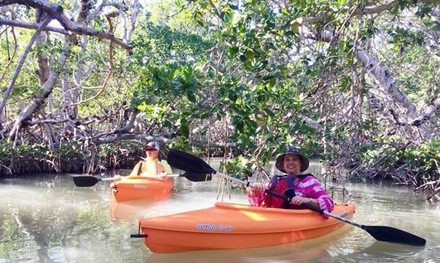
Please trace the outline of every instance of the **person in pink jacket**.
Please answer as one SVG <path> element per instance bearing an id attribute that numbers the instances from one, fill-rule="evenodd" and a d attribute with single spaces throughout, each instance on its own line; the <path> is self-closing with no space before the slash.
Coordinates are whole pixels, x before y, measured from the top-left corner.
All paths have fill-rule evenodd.
<path id="1" fill-rule="evenodd" d="M 309 166 L 309 159 L 305 157 L 300 149 L 296 147 L 288 146 L 283 154 L 278 156 L 275 164 L 278 170 L 286 174 L 273 176 L 267 187 L 260 183 L 252 185 L 248 194 L 248 198 L 251 205 L 273 208 L 299 209 L 309 207 L 330 212 L 334 209 L 334 202 L 322 186 L 318 179 L 313 174 L 302 174 Z M 290 202 L 288 202 L 278 196 L 268 193 L 270 191 L 292 198 Z"/>

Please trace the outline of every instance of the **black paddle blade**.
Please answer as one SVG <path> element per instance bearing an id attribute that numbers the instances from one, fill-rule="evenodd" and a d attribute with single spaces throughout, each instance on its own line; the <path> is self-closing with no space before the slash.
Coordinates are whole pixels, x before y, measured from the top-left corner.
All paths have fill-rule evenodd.
<path id="1" fill-rule="evenodd" d="M 345 218 L 342 218 L 338 216 L 313 207 L 309 205 L 301 205 L 300 207 L 306 208 L 334 218 L 358 227 L 366 231 L 374 238 L 379 241 L 398 243 L 417 246 L 423 246 L 426 244 L 426 240 L 422 238 L 412 234 L 399 229 L 394 228 L 385 226 L 372 226 L 362 225 L 351 221 Z M 284 192 L 284 194 L 280 194 L 270 190 L 264 190 L 270 194 L 276 196 L 285 200 L 285 203 L 283 203 L 284 208 L 290 208 L 286 202 L 290 202 L 295 195 L 294 189 L 289 189 Z"/>
<path id="2" fill-rule="evenodd" d="M 426 240 L 422 238 L 407 232 L 395 228 L 384 226 L 368 226 L 362 225 L 361 228 L 365 230 L 378 241 L 382 241 L 389 242 L 405 244 L 417 246 L 423 246 L 426 244 Z"/>
<path id="3" fill-rule="evenodd" d="M 81 187 L 89 187 L 94 185 L 101 180 L 97 178 L 92 176 L 75 176 L 74 175 L 73 180 L 76 186 Z"/>
<path id="4" fill-rule="evenodd" d="M 201 174 L 189 172 L 185 172 L 182 176 L 186 178 L 190 181 L 194 182 L 198 182 L 211 181 L 212 179 L 212 175 L 210 174 Z"/>
<path id="5" fill-rule="evenodd" d="M 205 162 L 201 159 L 195 156 L 185 152 L 173 149 L 171 149 L 168 154 L 167 159 L 168 163 L 172 166 L 187 172 L 199 174 L 214 174 L 217 172 Z"/>

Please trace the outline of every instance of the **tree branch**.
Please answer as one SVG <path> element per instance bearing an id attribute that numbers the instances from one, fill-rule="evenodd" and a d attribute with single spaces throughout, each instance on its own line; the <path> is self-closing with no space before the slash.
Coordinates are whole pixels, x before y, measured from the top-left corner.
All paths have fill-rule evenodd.
<path id="1" fill-rule="evenodd" d="M 44 12 L 48 13 L 49 17 L 57 20 L 62 26 L 64 30 L 60 29 L 56 29 L 53 27 L 48 27 L 43 30 L 52 31 L 68 35 L 75 34 L 82 35 L 95 36 L 101 39 L 107 39 L 122 47 L 131 53 L 132 49 L 132 46 L 126 43 L 121 39 L 115 37 L 112 32 L 103 31 L 92 28 L 76 23 L 69 18 L 64 14 L 63 9 L 60 5 L 51 3 L 47 1 L 43 0 L 3 0 L 0 4 L 0 6 L 3 6 L 15 4 L 19 4 L 36 8 L 40 8 Z M 38 28 L 38 24 L 31 23 L 17 22 L 10 20 L 0 19 L 0 25 L 5 25 L 18 26 L 26 28 Z"/>
<path id="2" fill-rule="evenodd" d="M 113 35 L 113 33 L 95 29 L 72 22 L 72 27 L 67 30 L 51 26 L 46 26 L 42 31 L 49 31 L 58 33 L 66 35 L 70 35 L 75 34 L 82 35 L 95 36 L 101 39 L 106 39 L 111 41 L 121 47 L 125 49 L 131 54 L 133 47 L 129 44 L 125 43 L 123 40 L 118 38 Z M 19 21 L 3 19 L 0 19 L 0 25 L 6 25 L 24 28 L 31 29 L 37 29 L 40 25 L 37 23 L 28 23 Z"/>

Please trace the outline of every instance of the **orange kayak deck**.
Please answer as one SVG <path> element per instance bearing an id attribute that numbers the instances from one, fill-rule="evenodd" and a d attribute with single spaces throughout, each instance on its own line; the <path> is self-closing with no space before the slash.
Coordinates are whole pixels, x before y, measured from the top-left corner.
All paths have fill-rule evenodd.
<path id="1" fill-rule="evenodd" d="M 124 177 L 120 180 L 112 183 L 111 186 L 112 194 L 114 198 L 117 202 L 122 202 L 139 199 L 152 198 L 162 198 L 168 196 L 172 192 L 173 186 L 173 179 L 166 179 L 150 177 L 138 176 L 133 177 Z"/>
<path id="2" fill-rule="evenodd" d="M 145 235 L 144 240 L 145 245 L 154 253 L 173 253 L 200 250 L 219 250 L 253 248 L 278 245 L 314 238 L 328 234 L 341 227 L 346 223 L 333 218 L 326 219 L 320 214 L 307 209 L 301 210 L 295 210 L 253 207 L 248 205 L 217 202 L 214 207 L 170 215 L 143 219 L 139 220 L 141 234 Z M 331 213 L 351 220 L 355 211 L 355 204 L 337 204 Z"/>

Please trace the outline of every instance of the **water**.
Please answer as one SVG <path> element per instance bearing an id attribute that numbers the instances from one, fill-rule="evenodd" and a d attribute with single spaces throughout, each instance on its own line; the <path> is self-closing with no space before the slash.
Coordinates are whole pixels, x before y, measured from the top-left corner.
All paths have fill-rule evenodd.
<path id="1" fill-rule="evenodd" d="M 330 235 L 321 238 L 281 246 L 242 250 L 224 251 L 204 251 L 175 254 L 154 254 L 147 249 L 141 239 L 130 238 L 130 234 L 137 233 L 137 220 L 141 217 L 163 215 L 209 207 L 218 201 L 219 179 L 208 182 L 193 183 L 183 178 L 176 178 L 176 191 L 168 198 L 157 200 L 146 200 L 117 204 L 112 201 L 108 182 L 98 182 L 94 187 L 80 188 L 75 186 L 70 175 L 46 176 L 42 178 L 6 179 L 0 180 L 0 262 L 147 262 L 151 263 L 168 262 L 248 262 L 252 263 L 267 262 L 422 262 L 430 263 L 440 262 L 440 206 L 423 202 L 423 195 L 418 195 L 407 189 L 376 185 L 354 184 L 344 185 L 351 194 L 350 201 L 356 203 L 357 209 L 352 221 L 367 225 L 381 225 L 395 227 L 425 238 L 428 242 L 424 248 L 376 241 L 364 230 L 348 225 Z M 238 190 L 234 190 L 228 195 L 224 188 L 223 202 L 247 203 L 244 194 Z M 340 191 L 334 195 L 336 201 L 343 200 Z"/>

